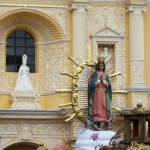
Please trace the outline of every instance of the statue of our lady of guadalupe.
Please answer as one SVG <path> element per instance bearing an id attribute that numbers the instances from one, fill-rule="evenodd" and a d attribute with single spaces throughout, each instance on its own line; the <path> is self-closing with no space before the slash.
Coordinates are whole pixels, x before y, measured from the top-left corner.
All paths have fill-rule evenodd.
<path id="1" fill-rule="evenodd" d="M 96 68 L 96 70 L 92 76 L 90 82 L 89 80 L 88 91 L 89 109 L 89 114 L 88 116 L 90 121 L 92 122 L 99 127 L 103 124 L 104 125 L 109 124 L 110 110 L 110 108 L 112 100 L 112 95 L 111 86 L 108 75 L 105 72 L 105 63 L 103 62 L 98 62 Z"/>
<path id="2" fill-rule="evenodd" d="M 24 54 L 22 57 L 22 64 L 20 68 L 19 69 L 18 76 L 15 88 L 15 91 L 33 91 L 33 89 L 30 77 L 30 70 L 28 66 L 27 68 L 27 55 Z"/>

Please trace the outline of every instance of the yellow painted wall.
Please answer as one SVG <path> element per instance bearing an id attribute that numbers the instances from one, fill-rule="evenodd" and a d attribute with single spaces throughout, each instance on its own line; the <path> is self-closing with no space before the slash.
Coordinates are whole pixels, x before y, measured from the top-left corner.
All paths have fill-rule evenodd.
<path id="1" fill-rule="evenodd" d="M 71 99 L 71 94 L 67 93 L 63 94 L 61 94 L 49 95 L 41 96 L 39 100 L 39 103 L 43 109 L 58 109 L 59 104 L 62 104 L 69 103 Z M 11 104 L 10 98 L 11 99 L 9 94 L 6 95 L 0 95 L 0 109 L 10 108 Z"/>
<path id="2" fill-rule="evenodd" d="M 10 108 L 11 105 L 10 96 L 11 95 L 6 94 L 8 95 L 0 95 L 0 110 L 1 108 L 3 109 L 7 108 L 5 109 Z"/>
<path id="3" fill-rule="evenodd" d="M 69 103 L 71 99 L 71 94 L 67 93 L 63 94 L 61 94 L 49 95 L 41 96 L 39 102 L 39 103 L 42 107 L 44 109 L 58 109 L 59 104 L 62 104 Z"/>
<path id="4" fill-rule="evenodd" d="M 145 61 L 144 62 L 145 70 L 144 75 L 145 73 L 145 85 L 149 87 L 150 87 L 150 6 L 148 7 L 146 12 L 144 12 L 144 41 L 145 39 L 144 44 L 145 44 L 144 51 L 144 57 Z"/>

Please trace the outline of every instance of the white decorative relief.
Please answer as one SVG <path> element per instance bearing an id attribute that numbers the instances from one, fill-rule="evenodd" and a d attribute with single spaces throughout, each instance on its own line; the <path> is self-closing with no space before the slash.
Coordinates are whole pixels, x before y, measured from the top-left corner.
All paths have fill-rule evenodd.
<path id="1" fill-rule="evenodd" d="M 44 85 L 45 87 L 45 79 L 44 81 L 45 77 L 45 73 L 44 75 L 45 71 L 45 64 L 44 59 L 45 61 L 44 54 L 44 45 L 39 45 L 37 46 L 39 50 L 39 83 L 40 87 L 39 85 L 39 91 L 44 91 L 45 89 Z"/>
<path id="2" fill-rule="evenodd" d="M 71 125 L 71 135 L 70 135 L 73 140 L 75 138 L 76 139 L 79 132 L 82 126 L 83 128 L 84 125 L 80 120 L 76 119 L 74 119 Z"/>
<path id="3" fill-rule="evenodd" d="M 8 134 L 11 135 L 19 134 L 19 129 L 18 131 L 19 127 L 19 124 L 0 124 L 0 134 L 1 136 L 4 135 Z"/>
<path id="4" fill-rule="evenodd" d="M 114 3 L 116 4 L 125 3 L 128 1 L 126 0 L 92 0 L 90 1 L 95 2 L 105 3 L 109 4 L 107 3 L 111 4 L 115 4 Z"/>
<path id="5" fill-rule="evenodd" d="M 33 133 L 34 135 L 39 134 L 43 134 L 41 135 L 48 134 L 53 135 L 53 137 L 64 136 L 65 136 L 66 132 L 66 125 L 64 124 L 36 124 L 34 125 L 33 126 Z"/>
<path id="6" fill-rule="evenodd" d="M 32 138 L 32 129 L 31 125 L 29 125 L 25 123 L 25 124 L 20 125 L 19 130 L 19 139 L 22 140 L 31 140 Z"/>
<path id="7" fill-rule="evenodd" d="M 127 105 L 126 100 L 126 94 L 113 94 L 112 99 L 112 105 L 116 107 L 122 108 L 126 108 Z"/>
<path id="8" fill-rule="evenodd" d="M 63 43 L 55 43 L 48 45 L 46 45 L 45 50 L 45 58 L 44 56 L 45 64 L 45 89 L 46 91 L 51 90 L 65 88 L 70 88 L 71 80 L 69 77 L 61 75 L 61 71 L 69 73 L 70 68 L 69 66 L 69 62 L 68 58 L 70 53 L 69 48 L 69 43 L 61 42 Z"/>
<path id="9" fill-rule="evenodd" d="M 22 10 L 24 9 L 25 11 L 29 10 L 33 11 L 34 9 L 37 13 L 41 12 L 39 13 L 43 13 L 52 19 L 59 25 L 63 32 L 65 36 L 66 39 L 67 37 L 67 28 L 68 28 L 67 24 L 68 18 L 67 19 L 68 8 L 66 7 L 56 7 L 58 6 L 52 7 L 53 6 L 46 8 L 48 7 L 37 6 L 39 7 L 35 6 L 30 6 L 26 7 L 26 8 L 25 10 L 24 6 L 19 6 L 18 8 L 17 4 L 15 7 L 15 5 L 13 6 L 4 6 L 6 7 L 0 6 L 1 10 L 0 8 L 0 16 L 4 15 L 5 13 L 9 13 L 8 12 L 22 9 Z"/>
<path id="10" fill-rule="evenodd" d="M 131 77 L 130 81 L 131 85 L 135 85 L 133 84 L 140 85 L 144 85 L 144 61 L 143 60 L 139 61 L 141 60 L 137 61 L 133 61 L 133 60 L 129 63 L 131 63 L 130 66 L 130 79 Z"/>
<path id="11" fill-rule="evenodd" d="M 11 101 L 12 103 L 11 108 L 17 110 L 15 109 L 22 110 L 34 110 L 41 109 L 41 107 L 38 102 L 40 97 L 39 93 L 34 91 L 27 91 L 23 90 L 25 91 L 13 91 L 11 94 Z"/>
<path id="12" fill-rule="evenodd" d="M 63 62 L 64 60 L 64 65 L 63 70 L 60 70 L 68 73 L 72 72 L 72 66 L 70 64 L 71 62 L 72 61 L 67 58 L 70 56 L 71 56 L 70 45 L 70 43 L 68 42 L 65 43 L 64 41 L 64 56 L 63 54 L 64 59 Z M 69 76 L 64 76 L 63 79 L 64 87 L 66 88 L 70 88 L 71 86 L 71 84 L 72 78 L 68 77 Z"/>
<path id="13" fill-rule="evenodd" d="M 143 11 L 144 13 L 147 9 L 147 7 L 145 6 L 140 5 L 142 6 L 139 5 L 131 5 L 130 7 L 129 5 L 129 10 L 132 16 L 133 15 L 143 15 Z"/>
<path id="14" fill-rule="evenodd" d="M 100 31 L 99 31 L 95 34 L 93 35 L 98 36 L 122 36 L 114 30 L 108 27 L 103 27 L 105 28 L 100 29 Z"/>
<path id="15" fill-rule="evenodd" d="M 12 122 L 12 120 L 8 119 L 9 120 L 4 120 L 8 123 L 0 123 L 0 128 L 1 142 L 0 146 L 3 148 L 4 147 L 10 146 L 9 145 L 14 143 L 19 142 L 26 140 L 32 140 L 33 144 L 36 141 L 37 144 L 37 141 L 44 144 L 47 147 L 51 149 L 52 148 L 58 144 L 61 144 L 62 146 L 62 142 L 63 138 L 65 140 L 69 139 L 70 141 L 70 135 L 71 133 L 69 129 L 70 129 L 70 124 L 67 124 L 63 121 L 49 120 L 45 119 L 40 120 L 41 122 L 42 123 L 38 123 L 39 118 L 33 121 L 33 119 L 22 120 L 18 120 L 21 122 L 17 122 L 17 120 L 13 119 L 13 120 L 14 123 L 10 123 Z M 45 122 L 43 121 L 47 121 L 47 123 Z"/>
<path id="16" fill-rule="evenodd" d="M 4 86 L 5 82 L 4 84 L 5 77 L 4 75 L 5 67 L 5 62 L 4 64 L 5 60 L 5 56 L 6 42 L 1 42 L 0 45 L 0 50 L 1 48 L 0 53 L 0 90 L 4 90 Z"/>
<path id="17" fill-rule="evenodd" d="M 137 104 L 140 103 L 141 103 L 143 108 L 148 108 L 148 94 L 146 93 L 140 93 L 134 92 L 132 93 L 131 94 L 131 103 L 132 101 L 131 105 L 132 107 L 137 108 Z"/>
<path id="18" fill-rule="evenodd" d="M 17 9 L 22 9 L 24 7 L 22 6 L 10 6 L 6 5 L 8 6 L 0 6 L 0 16 L 2 16 L 7 13 Z"/>
<path id="19" fill-rule="evenodd" d="M 88 15 L 88 34 L 91 35 L 97 32 L 101 29 L 105 27 L 106 26 L 112 29 L 121 35 L 124 35 L 125 33 L 125 8 L 121 7 L 104 7 L 100 6 L 102 7 L 92 7 L 87 11 Z"/>
<path id="20" fill-rule="evenodd" d="M 63 76 L 61 75 L 61 71 L 63 67 L 63 46 L 64 45 L 56 43 L 58 44 L 52 44 L 48 46 L 47 45 L 47 50 L 45 52 L 45 58 L 44 56 L 45 62 L 45 78 L 46 76 L 45 88 L 46 90 L 58 88 L 63 88 Z"/>
<path id="21" fill-rule="evenodd" d="M 71 5 L 72 10 L 76 12 L 83 13 L 87 11 L 90 7 L 91 6 L 87 3 L 72 3 L 72 7 Z"/>
<path id="22" fill-rule="evenodd" d="M 55 4 L 60 3 L 58 4 L 62 3 L 66 3 L 70 1 L 71 0 L 43 0 L 42 3 L 43 4 L 41 4 L 41 0 L 1 0 L 2 5 L 4 5 L 5 2 L 6 4 L 6 2 L 11 5 L 15 4 L 14 3 L 19 6 L 21 4 L 27 7 L 30 3 L 31 4 L 37 5 L 40 4 L 40 5 L 44 5 L 44 6 L 49 4 L 50 3 L 57 3 Z M 27 2 L 27 4 L 24 3 Z"/>
<path id="23" fill-rule="evenodd" d="M 92 54 L 93 58 L 96 62 L 98 54 L 98 45 L 105 45 L 106 47 L 110 45 L 113 45 L 114 57 L 114 70 L 115 72 L 119 72 L 123 75 L 117 77 L 116 84 L 117 86 L 112 90 L 125 89 L 126 87 L 126 57 L 125 42 L 126 42 L 124 37 L 125 35 L 125 8 L 121 7 L 90 7 L 92 8 L 88 10 L 88 31 L 89 37 L 91 34 L 92 40 L 92 46 L 93 44 L 92 50 Z"/>
<path id="24" fill-rule="evenodd" d="M 68 17 L 67 19 L 68 8 L 66 7 L 59 7 L 55 6 L 55 7 L 44 8 L 43 6 L 42 8 L 36 7 L 30 7 L 30 9 L 36 10 L 41 12 L 47 15 L 55 21 L 61 28 L 65 36 L 66 39 L 67 37 L 67 31 L 68 27 L 67 25 Z"/>

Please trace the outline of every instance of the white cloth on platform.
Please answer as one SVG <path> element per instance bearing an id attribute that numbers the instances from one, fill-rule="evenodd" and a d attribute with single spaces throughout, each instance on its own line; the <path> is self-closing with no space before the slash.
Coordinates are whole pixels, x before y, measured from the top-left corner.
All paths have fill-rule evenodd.
<path id="1" fill-rule="evenodd" d="M 76 145 L 76 149 L 79 150 L 95 150 L 95 147 L 99 145 L 106 146 L 108 146 L 111 138 L 115 135 L 115 132 L 113 131 L 92 131 L 88 129 L 87 129 L 81 133 L 78 138 L 75 144 Z M 91 136 L 94 134 L 96 134 L 94 133 L 98 134 L 98 136 L 97 140 L 94 141 Z"/>

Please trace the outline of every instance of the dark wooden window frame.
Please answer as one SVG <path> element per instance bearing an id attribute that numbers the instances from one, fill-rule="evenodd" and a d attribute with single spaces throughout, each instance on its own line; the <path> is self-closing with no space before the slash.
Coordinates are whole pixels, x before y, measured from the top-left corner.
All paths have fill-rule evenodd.
<path id="1" fill-rule="evenodd" d="M 25 54 L 28 56 L 27 65 L 30 69 L 30 72 L 35 72 L 35 50 L 34 43 L 35 43 L 33 38 L 31 34 L 23 30 L 17 30 L 13 32 L 7 37 L 6 55 L 6 72 L 18 72 L 19 69 L 22 64 L 22 55 Z"/>

